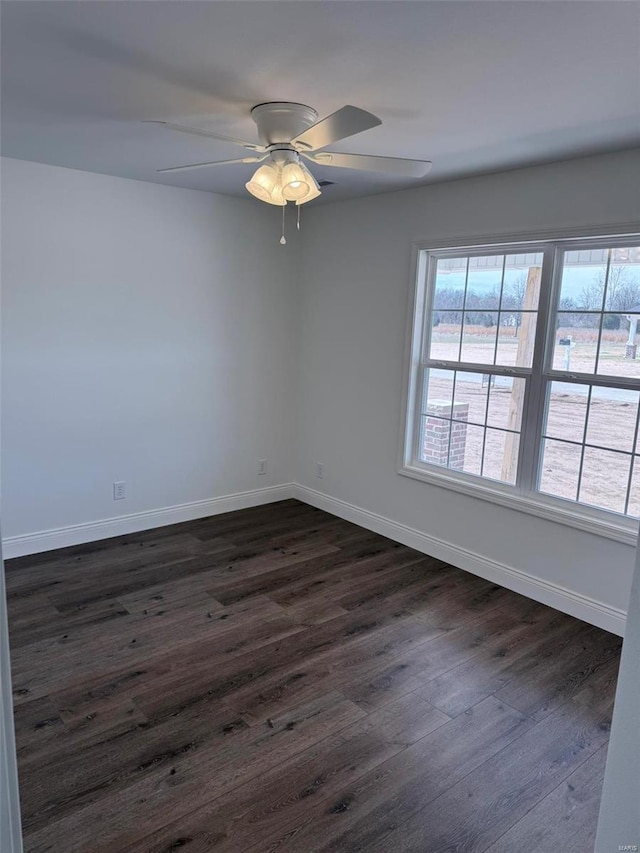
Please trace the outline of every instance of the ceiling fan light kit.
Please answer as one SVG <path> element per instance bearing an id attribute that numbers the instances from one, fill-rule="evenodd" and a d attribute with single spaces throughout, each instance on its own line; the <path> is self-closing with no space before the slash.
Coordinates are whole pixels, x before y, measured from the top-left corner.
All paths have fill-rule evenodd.
<path id="1" fill-rule="evenodd" d="M 262 201 L 279 206 L 290 201 L 299 206 L 319 196 L 321 192 L 316 180 L 304 164 L 289 160 L 284 166 L 274 162 L 260 166 L 249 182 L 244 185 L 250 194 Z"/>
<path id="2" fill-rule="evenodd" d="M 253 196 L 262 201 L 269 203 L 282 203 L 272 200 L 272 194 L 274 188 L 278 186 L 279 180 L 279 175 L 275 164 L 266 164 L 259 167 L 249 182 L 245 184 L 246 188 Z"/>
<path id="3" fill-rule="evenodd" d="M 300 164 L 291 162 L 282 168 L 281 178 L 283 189 L 283 194 L 287 201 L 298 201 L 306 198 L 311 189 L 311 184 L 307 179 L 305 172 Z"/>
<path id="4" fill-rule="evenodd" d="M 261 201 L 282 207 L 284 224 L 284 208 L 289 201 L 298 206 L 298 228 L 300 206 L 320 196 L 320 186 L 300 157 L 325 166 L 381 172 L 393 175 L 419 178 L 427 174 L 432 162 L 389 157 L 328 152 L 320 150 L 333 143 L 381 124 L 381 120 L 367 111 L 348 105 L 319 121 L 317 112 L 309 106 L 286 102 L 271 102 L 257 105 L 250 112 L 257 126 L 260 144 L 222 136 L 212 132 L 162 121 L 157 123 L 171 129 L 241 145 L 259 155 L 232 160 L 201 163 L 158 170 L 163 173 L 233 163 L 263 163 L 245 185 L 249 193 Z"/>

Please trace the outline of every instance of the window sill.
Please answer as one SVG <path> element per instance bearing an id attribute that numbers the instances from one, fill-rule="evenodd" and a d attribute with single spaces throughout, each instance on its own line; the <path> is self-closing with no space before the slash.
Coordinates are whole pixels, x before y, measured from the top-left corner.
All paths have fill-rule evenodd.
<path id="1" fill-rule="evenodd" d="M 406 464 L 398 470 L 399 474 L 479 499 L 532 515 L 622 543 L 635 546 L 638 539 L 638 521 L 613 514 L 611 519 L 604 514 L 577 504 L 575 508 L 567 502 L 543 496 L 536 498 L 525 496 L 485 481 L 477 482 L 468 476 L 428 470 L 416 465 Z"/>

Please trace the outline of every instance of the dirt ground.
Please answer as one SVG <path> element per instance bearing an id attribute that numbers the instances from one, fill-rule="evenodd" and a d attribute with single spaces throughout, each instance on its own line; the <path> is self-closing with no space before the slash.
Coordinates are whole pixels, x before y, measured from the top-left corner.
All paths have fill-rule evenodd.
<path id="1" fill-rule="evenodd" d="M 490 328 L 473 327 L 473 333 L 464 334 L 460 356 L 461 360 L 471 363 L 499 364 L 505 366 L 515 366 L 518 348 L 518 340 L 513 327 Z M 553 368 L 564 371 L 567 348 L 556 341 L 571 337 L 573 344 L 569 349 L 569 369 L 573 372 L 596 373 L 597 330 L 590 329 L 560 328 L 557 332 L 553 356 Z M 623 330 L 604 330 L 598 355 L 597 374 L 640 379 L 640 342 L 638 346 L 638 358 L 631 360 L 625 358 L 627 332 Z M 460 346 L 460 327 L 442 324 L 433 330 L 430 356 L 436 359 L 457 360 Z M 494 357 L 496 337 L 498 342 L 495 362 Z"/>
<path id="2" fill-rule="evenodd" d="M 587 403 L 586 389 L 555 382 L 552 390 L 547 421 L 540 482 L 541 491 L 571 500 L 579 499 L 595 506 L 623 513 L 633 455 L 639 392 L 621 392 L 619 400 L 607 395 L 607 391 L 594 390 L 586 430 L 586 446 L 580 483 L 581 448 L 566 442 L 571 441 L 583 442 Z M 513 382 L 523 381 L 499 379 L 493 387 L 465 378 L 464 373 L 456 383 L 455 402 L 466 402 L 468 406 L 464 471 L 501 480 L 505 448 L 505 428 L 514 427 L 508 421 Z M 640 377 L 640 361 L 624 361 L 624 343 L 616 359 L 607 364 L 607 374 Z M 431 376 L 427 399 L 451 400 L 453 389 L 452 378 Z M 640 457 L 637 461 L 632 478 L 628 515 L 640 516 Z M 578 346 L 572 353 L 572 369 L 589 370 L 584 366 L 595 363 L 595 342 L 581 352 Z M 465 343 L 467 353 L 477 351 L 477 361 L 484 360 L 487 349 L 486 344 L 470 337 Z M 447 355 L 437 353 L 439 358 L 457 359 L 456 346 L 449 341 Z M 612 348 L 619 345 L 618 340 L 602 344 Z M 485 416 L 488 428 L 483 448 Z M 514 358 L 516 345 L 512 343 Z M 466 355 L 465 360 L 474 361 Z"/>

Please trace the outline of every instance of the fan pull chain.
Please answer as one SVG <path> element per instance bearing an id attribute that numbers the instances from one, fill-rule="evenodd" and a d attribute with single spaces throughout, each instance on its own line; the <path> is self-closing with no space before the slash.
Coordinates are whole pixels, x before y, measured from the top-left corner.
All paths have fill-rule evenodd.
<path id="1" fill-rule="evenodd" d="M 280 239 L 280 245 L 286 245 L 285 230 L 285 210 L 286 202 L 284 202 L 282 206 L 282 235 Z"/>
<path id="2" fill-rule="evenodd" d="M 297 229 L 299 232 L 300 228 L 300 219 L 301 205 L 297 205 Z"/>

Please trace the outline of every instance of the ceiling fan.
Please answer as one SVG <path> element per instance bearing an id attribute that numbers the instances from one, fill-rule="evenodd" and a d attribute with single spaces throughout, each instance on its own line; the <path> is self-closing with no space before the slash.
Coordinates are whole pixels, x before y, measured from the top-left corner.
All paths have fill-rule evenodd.
<path id="1" fill-rule="evenodd" d="M 239 163 L 263 163 L 245 186 L 250 193 L 262 201 L 284 207 L 289 200 L 299 206 L 321 195 L 320 187 L 302 159 L 319 165 L 370 171 L 400 176 L 419 178 L 427 174 L 432 162 L 391 157 L 331 152 L 321 150 L 333 143 L 381 124 L 381 119 L 364 110 L 350 105 L 345 106 L 319 121 L 317 112 L 309 106 L 286 102 L 268 102 L 253 107 L 251 115 L 257 126 L 259 143 L 248 142 L 209 131 L 164 121 L 151 122 L 178 131 L 233 143 L 252 151 L 251 155 L 234 159 L 172 167 L 158 170 L 163 173 Z"/>

